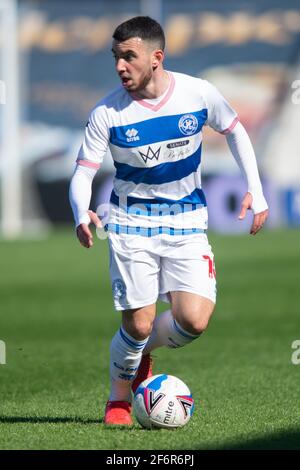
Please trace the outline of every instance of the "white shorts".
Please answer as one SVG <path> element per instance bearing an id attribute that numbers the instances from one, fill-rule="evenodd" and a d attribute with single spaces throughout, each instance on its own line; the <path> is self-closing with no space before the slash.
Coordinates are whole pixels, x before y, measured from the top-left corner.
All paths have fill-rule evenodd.
<path id="1" fill-rule="evenodd" d="M 215 303 L 216 299 L 216 283 L 215 270 L 212 251 L 205 234 L 199 234 L 182 236 L 162 235 L 151 237 L 146 237 L 123 234 L 109 233 L 110 263 L 110 271 L 115 310 L 122 310 L 138 308 L 156 303 L 158 298 L 169 303 L 169 292 L 176 291 L 184 291 L 200 295 L 209 299 Z"/>

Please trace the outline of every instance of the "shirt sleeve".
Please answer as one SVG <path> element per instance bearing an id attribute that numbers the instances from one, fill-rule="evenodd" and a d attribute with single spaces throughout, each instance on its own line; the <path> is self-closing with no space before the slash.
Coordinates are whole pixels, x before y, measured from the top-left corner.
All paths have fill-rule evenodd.
<path id="1" fill-rule="evenodd" d="M 70 185 L 69 190 L 69 198 L 70 202 L 73 212 L 76 227 L 82 223 L 89 224 L 90 222 L 90 218 L 87 211 L 88 211 L 90 203 L 92 191 L 92 182 L 97 170 L 92 168 L 81 166 L 83 165 L 77 165 L 74 172 Z"/>
<path id="2" fill-rule="evenodd" d="M 254 214 L 259 213 L 268 209 L 268 206 L 264 196 L 259 174 L 255 155 L 253 147 L 247 132 L 240 122 L 238 123 L 233 130 L 226 135 L 226 139 L 232 154 L 234 157 L 242 172 L 246 177 L 248 185 L 248 190 L 252 195 L 253 200 L 252 207 Z"/>
<path id="3" fill-rule="evenodd" d="M 204 88 L 206 101 L 207 105 L 208 115 L 206 125 L 208 125 L 216 131 L 223 134 L 226 134 L 232 131 L 238 121 L 238 117 L 235 111 L 214 85 L 207 81 L 203 79 L 203 84 Z"/>
<path id="4" fill-rule="evenodd" d="M 107 151 L 109 140 L 109 130 L 104 105 L 94 109 L 89 118 L 85 131 L 84 139 L 78 154 L 77 163 L 80 165 L 93 168 L 97 170 L 100 166 Z"/>

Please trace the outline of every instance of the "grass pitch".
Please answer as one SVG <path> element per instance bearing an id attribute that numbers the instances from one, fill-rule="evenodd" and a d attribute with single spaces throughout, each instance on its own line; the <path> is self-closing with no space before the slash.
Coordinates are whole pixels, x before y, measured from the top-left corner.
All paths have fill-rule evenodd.
<path id="1" fill-rule="evenodd" d="M 113 310 L 108 269 L 108 253 L 106 241 L 97 240 L 92 250 L 84 250 L 77 242 L 72 228 L 52 234 L 49 239 L 38 241 L 0 242 L 1 271 L 0 276 L 0 339 L 6 342 L 7 365 L 0 365 L 0 449 L 284 449 L 300 449 L 300 366 L 292 363 L 292 342 L 300 337 L 299 302 L 299 231 L 264 232 L 255 236 L 209 236 L 215 254 L 218 280 L 218 303 L 209 328 L 201 338 L 185 348 L 177 350 L 160 349 L 155 352 L 155 373 L 168 373 L 178 376 L 190 386 L 196 402 L 195 414 L 188 425 L 180 430 L 142 430 L 137 423 L 132 429 L 105 428 L 101 421 L 109 389 L 108 376 L 108 356 L 110 339 L 119 325 L 119 314 Z M 166 306 L 160 304 L 159 312 Z"/>

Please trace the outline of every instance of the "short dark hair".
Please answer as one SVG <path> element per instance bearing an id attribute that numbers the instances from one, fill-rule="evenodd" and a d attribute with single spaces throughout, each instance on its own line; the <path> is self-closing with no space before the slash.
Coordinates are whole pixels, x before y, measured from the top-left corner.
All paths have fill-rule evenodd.
<path id="1" fill-rule="evenodd" d="M 158 43 L 160 49 L 164 50 L 165 46 L 165 37 L 164 32 L 160 24 L 156 21 L 148 16 L 136 16 L 120 24 L 115 30 L 112 37 L 118 42 L 122 42 L 134 37 L 138 37 L 146 41 L 154 41 Z"/>

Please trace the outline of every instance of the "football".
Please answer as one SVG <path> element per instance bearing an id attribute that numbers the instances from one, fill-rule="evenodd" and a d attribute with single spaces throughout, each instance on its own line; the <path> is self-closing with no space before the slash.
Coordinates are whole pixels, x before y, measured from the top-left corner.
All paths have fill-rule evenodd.
<path id="1" fill-rule="evenodd" d="M 169 429 L 181 427 L 188 423 L 194 411 L 194 402 L 190 390 L 184 382 L 175 376 L 163 374 L 159 374 L 151 377 L 143 381 L 136 390 L 133 400 L 133 409 L 137 420 L 142 427 L 150 429 L 153 428 L 167 428 Z"/>

